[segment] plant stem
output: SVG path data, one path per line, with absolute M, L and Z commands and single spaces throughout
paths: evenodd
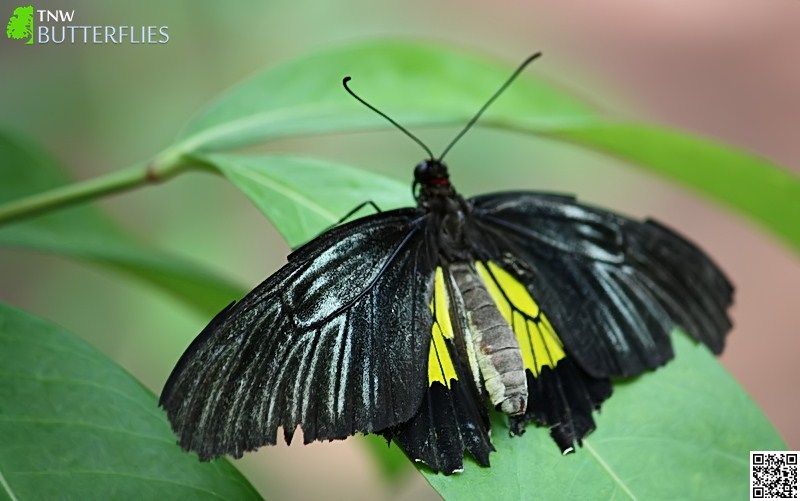
M 191 165 L 180 155 L 168 149 L 150 162 L 137 164 L 105 175 L 50 190 L 9 202 L 0 206 L 0 226 L 9 223 L 90 200 L 152 183 L 160 182 L 187 169 Z

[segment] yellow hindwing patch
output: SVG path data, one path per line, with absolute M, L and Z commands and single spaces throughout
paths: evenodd
M 458 380 L 457 375 L 445 339 L 453 339 L 454 333 L 450 316 L 449 301 L 441 267 L 437 267 L 435 274 L 433 298 L 430 307 L 434 317 L 432 332 L 432 338 L 429 349 L 428 370 L 429 386 L 438 381 L 449 389 L 451 380 Z
M 500 312 L 512 328 L 517 338 L 521 350 L 524 365 L 534 376 L 538 376 L 545 365 L 554 369 L 558 361 L 566 356 L 560 339 L 547 318 L 524 285 L 503 269 L 490 261 L 487 266 L 481 262 L 474 263 L 478 272 Z

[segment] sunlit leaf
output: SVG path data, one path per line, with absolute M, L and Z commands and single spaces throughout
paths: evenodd
M 399 182 L 374 173 L 320 160 L 300 157 L 268 155 L 258 156 L 214 155 L 196 155 L 196 158 L 216 168 L 249 197 L 253 202 L 273 223 L 293 248 L 335 224 L 361 203 L 372 201 L 382 210 L 412 205 L 413 201 L 409 184 Z M 365 206 L 355 217 L 375 211 L 372 207 Z
M 272 138 L 323 132 L 390 127 L 385 120 L 357 102 L 340 85 L 344 76 L 352 76 L 350 86 L 402 124 L 417 125 L 464 124 L 511 73 L 508 64 L 439 46 L 397 41 L 370 42 L 324 51 L 269 68 L 232 89 L 192 121 L 182 133 L 180 142 L 187 151 L 214 150 L 250 144 Z M 483 124 L 506 120 L 544 129 L 567 123 L 582 123 L 594 116 L 590 108 L 545 80 L 528 74 L 509 88 L 486 113 Z
M 601 125 L 569 128 L 554 132 L 553 136 L 609 154 L 636 165 L 641 165 L 690 187 L 697 192 L 710 197 L 760 223 L 800 252 L 800 178 L 788 170 L 779 168 L 762 158 L 707 140 L 674 131 L 644 125 L 602 124 Z
M 346 74 L 352 76 L 352 87 L 405 126 L 463 125 L 509 75 L 514 65 L 436 45 L 396 41 L 372 41 L 321 52 L 269 68 L 229 91 L 185 128 L 179 147 L 187 151 L 227 149 L 279 137 L 335 131 L 384 128 L 391 125 L 347 95 L 339 83 Z M 557 87 L 537 75 L 535 67 L 525 72 L 489 109 L 477 125 L 496 127 L 547 137 L 595 150 L 667 176 L 758 221 L 800 252 L 800 225 L 794 223 L 800 218 L 800 179 L 766 160 L 716 142 L 646 125 L 618 123 L 593 110 L 584 100 Z

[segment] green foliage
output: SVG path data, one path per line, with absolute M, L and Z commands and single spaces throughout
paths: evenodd
M 617 124 L 610 123 L 571 128 L 554 133 L 556 137 L 612 155 L 637 165 L 643 166 L 694 189 L 697 193 L 711 198 L 761 224 L 790 245 L 796 252 L 800 252 L 800 193 L 800 179 L 789 171 L 776 167 L 764 159 L 703 139 L 678 132 L 645 125 Z
M 242 146 L 279 137 L 336 131 L 391 128 L 385 120 L 363 107 L 342 90 L 339 83 L 344 75 L 352 76 L 351 86 L 403 125 L 411 127 L 449 125 L 462 126 L 508 75 L 511 67 L 484 58 L 441 47 L 406 42 L 390 41 L 348 46 L 299 59 L 266 70 L 232 89 L 188 125 L 177 146 L 184 151 L 207 151 Z M 619 123 L 598 113 L 576 97 L 529 73 L 523 74 L 489 109 L 477 124 L 547 137 L 607 154 L 676 181 L 751 218 L 800 251 L 800 207 L 800 179 L 769 161 L 715 142 L 648 125 Z
M 240 156 L 216 154 L 212 155 L 196 155 L 196 159 L 206 162 L 220 171 L 251 200 L 272 222 L 293 249 L 337 222 L 360 202 L 371 200 L 382 210 L 407 206 L 413 203 L 409 185 L 372 173 L 316 159 L 291 156 Z M 365 207 L 362 212 L 374 210 Z
M 229 91 L 188 125 L 175 144 L 155 158 L 168 168 L 199 165 L 221 173 L 256 204 L 293 247 L 308 240 L 362 202 L 372 200 L 384 209 L 411 204 L 410 186 L 378 175 L 317 159 L 286 155 L 243 156 L 219 151 L 278 138 L 319 133 L 386 128 L 390 125 L 345 94 L 339 84 L 344 75 L 353 76 L 352 87 L 406 126 L 462 126 L 508 75 L 511 67 L 488 59 L 431 45 L 386 41 L 337 48 L 268 69 Z M 632 381 L 620 382 L 598 418 L 598 428 L 576 454 L 562 458 L 544 430 L 531 427 L 522 438 L 508 438 L 503 418 L 496 418 L 491 469 L 482 469 L 469 461 L 463 475 L 446 477 L 421 470 L 433 487 L 445 498 L 721 498 L 745 491 L 748 450 L 786 447 L 758 409 L 704 348 L 676 335 L 677 360 L 665 368 Z M 224 477 L 236 477 L 225 463 L 216 464 L 217 477 L 195 474 L 193 456 L 175 452 L 173 462 L 164 460 L 175 447 L 163 415 L 155 409 L 155 401 L 128 376 L 81 343 L 28 316 L 4 308 L 0 323 L 2 341 L 0 383 L 0 428 L 7 416 L 26 417 L 24 442 L 10 447 L 0 442 L 0 471 L 11 486 L 28 485 L 18 471 L 41 471 L 36 477 L 57 479 L 63 489 L 81 493 L 88 475 L 52 474 L 110 467 L 115 473 L 106 493 L 139 487 L 141 476 L 158 476 L 160 463 L 167 477 L 195 487 L 223 492 Z M 599 151 L 671 178 L 754 219 L 799 251 L 800 180 L 763 159 L 710 141 L 649 126 L 615 123 L 574 97 L 542 79 L 527 73 L 496 102 L 479 124 L 550 138 Z M 90 207 L 81 206 L 0 227 L 0 243 L 59 253 L 123 271 L 145 280 L 208 313 L 242 292 L 185 260 L 146 247 Z M 0 204 L 66 182 L 52 162 L 33 147 L 0 134 L 0 170 Z M 139 458 L 143 470 L 129 471 L 129 457 Z M 68 442 L 53 439 L 59 425 Z M 106 459 L 88 465 L 98 449 Z M 100 400 L 113 402 L 110 409 L 98 407 Z M 21 455 L 13 447 L 27 447 Z
M 80 206 L 6 225 L 0 227 L 0 243 L 45 252 L 61 254 L 110 269 L 152 284 L 206 316 L 215 314 L 220 308 L 242 293 L 241 288 L 184 258 L 147 246 L 115 224 L 96 207 Z M 70 182 L 58 164 L 35 145 L 0 130 L 0 203 L 17 199 Z
M 181 450 L 153 395 L 122 369 L 95 349 L 66 331 L 6 305 L 0 303 L 0 428 L 0 494 L 17 500 L 63 498 L 66 494 L 75 499 L 259 499 L 258 495 L 244 478 L 225 460 L 203 463 Z
M 438 46 L 398 41 L 385 41 L 351 45 L 301 58 L 267 69 L 229 91 L 191 122 L 182 133 L 179 142 L 185 150 L 219 150 L 280 137 L 335 131 L 360 130 L 391 127 L 385 120 L 355 101 L 341 86 L 342 78 L 348 74 L 352 79 L 349 85 L 369 101 L 376 103 L 399 123 L 412 126 L 433 125 L 463 125 L 509 75 L 509 66 L 489 59 Z M 546 130 L 553 126 L 590 121 L 595 115 L 589 107 L 546 81 L 529 74 L 518 80 L 494 103 L 481 120 L 481 125 L 516 124 Z

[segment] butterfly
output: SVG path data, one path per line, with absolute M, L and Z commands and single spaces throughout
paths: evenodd
M 357 433 L 376 433 L 396 442 L 410 458 L 446 475 L 462 470 L 465 451 L 479 464 L 487 467 L 492 450 L 490 406 L 507 415 L 510 434 L 521 435 L 529 422 L 545 427 L 563 453 L 571 452 L 595 426 L 593 413 L 612 393 L 610 378 L 633 376 L 662 365 L 674 357 L 669 334 L 677 326 L 718 354 L 732 325 L 726 313 L 734 290 L 720 269 L 700 249 L 670 229 L 652 220 L 639 221 L 577 202 L 572 196 L 522 191 L 492 193 L 464 199 L 452 185 L 443 156 L 538 53 L 528 58 L 487 102 L 437 159 L 418 138 L 351 91 L 345 78 L 344 86 L 355 98 L 390 121 L 424 148 L 429 158 L 415 166 L 413 188 L 417 206 L 380 212 L 335 226 L 288 255 L 287 264 L 241 299 L 222 310 L 187 348 L 166 383 L 160 399 L 182 447 L 206 461 L 222 455 L 238 456 L 267 444 L 276 444 L 279 426 L 288 444 L 299 425 L 305 442 L 342 439 Z

